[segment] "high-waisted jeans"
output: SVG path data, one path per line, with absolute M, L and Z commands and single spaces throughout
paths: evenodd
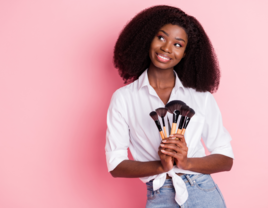
M 188 174 L 180 176 L 186 184 L 187 190 L 189 195 L 187 200 L 184 204 L 180 206 L 176 203 L 175 198 L 175 190 L 172 183 L 172 179 L 166 179 L 165 184 L 159 189 L 153 192 L 153 186 L 152 181 L 146 183 L 147 187 L 147 199 L 146 208 L 206 208 L 226 208 L 225 202 L 223 197 L 218 187 L 214 182 L 212 178 L 209 174 Z

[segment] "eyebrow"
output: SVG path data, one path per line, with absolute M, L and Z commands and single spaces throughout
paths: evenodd
M 180 40 L 185 42 L 186 41 L 180 38 L 175 38 L 176 40 Z M 161 31 L 167 35 L 168 37 L 169 35 L 163 30 L 159 30 Z

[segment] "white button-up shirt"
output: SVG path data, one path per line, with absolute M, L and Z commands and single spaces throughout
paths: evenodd
M 149 115 L 150 112 L 158 108 L 165 106 L 153 88 L 149 83 L 147 69 L 146 69 L 137 80 L 132 83 L 120 88 L 113 93 L 107 115 L 107 122 L 106 143 L 105 148 L 108 171 L 112 171 L 120 163 L 124 160 L 129 160 L 127 150 L 129 148 L 135 161 L 139 161 L 143 162 L 160 160 L 158 153 L 158 149 L 162 139 L 156 126 L 155 123 Z M 197 157 L 202 157 L 206 156 L 204 147 L 201 142 L 201 137 L 207 148 L 211 154 L 221 154 L 229 157 L 234 158 L 232 148 L 230 143 L 231 137 L 223 125 L 221 113 L 215 100 L 210 92 L 198 92 L 194 89 L 183 86 L 175 71 L 173 72 L 176 76 L 175 85 L 172 91 L 168 102 L 175 100 L 180 100 L 184 102 L 195 111 L 195 115 L 191 119 L 184 136 L 188 147 L 188 158 Z M 167 173 L 172 178 L 173 184 L 176 192 L 175 199 L 180 206 L 188 199 L 188 194 L 185 183 L 176 173 L 195 174 L 198 173 L 181 169 L 175 166 L 169 172 L 140 178 L 145 183 L 153 179 L 153 189 L 156 190 L 162 187 L 165 181 Z M 170 122 L 172 122 L 172 114 L 167 113 Z M 167 120 L 165 117 L 165 122 L 167 126 Z M 159 116 L 160 123 L 162 123 Z

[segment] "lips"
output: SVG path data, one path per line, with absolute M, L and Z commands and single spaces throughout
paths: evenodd
M 165 63 L 171 60 L 172 59 L 167 56 L 168 55 L 162 54 L 160 54 L 156 53 L 157 57 L 157 58 L 160 62 L 164 62 Z

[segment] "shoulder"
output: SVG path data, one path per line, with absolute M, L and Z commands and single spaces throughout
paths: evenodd
M 217 102 L 212 93 L 208 92 L 210 91 L 204 92 L 197 92 L 196 90 L 192 89 L 190 90 L 193 96 L 192 97 L 194 101 L 193 101 L 203 115 L 205 115 L 206 118 L 211 117 L 216 118 L 217 116 L 221 116 L 221 112 Z
M 129 99 L 130 101 L 129 97 L 131 97 L 136 90 L 137 92 L 138 85 L 137 81 L 135 81 L 127 85 L 121 87 L 116 90 L 112 95 L 111 99 L 111 103 L 117 104 L 120 105 L 126 104 Z
M 212 95 L 209 91 L 203 92 L 197 91 L 196 89 L 190 88 L 186 88 L 195 98 L 200 99 L 205 99 L 209 96 Z
M 119 97 L 123 98 L 125 96 L 130 95 L 128 94 L 133 93 L 134 89 L 137 88 L 137 82 L 135 81 L 127 85 L 123 86 L 119 88 L 113 93 L 112 98 L 119 98 Z
M 194 102 L 201 107 L 205 107 L 209 101 L 210 103 L 212 99 L 213 101 L 214 99 L 213 95 L 208 91 L 204 92 L 202 92 L 196 91 L 195 89 L 191 88 L 184 88 L 187 90 L 191 97 L 193 101 Z

